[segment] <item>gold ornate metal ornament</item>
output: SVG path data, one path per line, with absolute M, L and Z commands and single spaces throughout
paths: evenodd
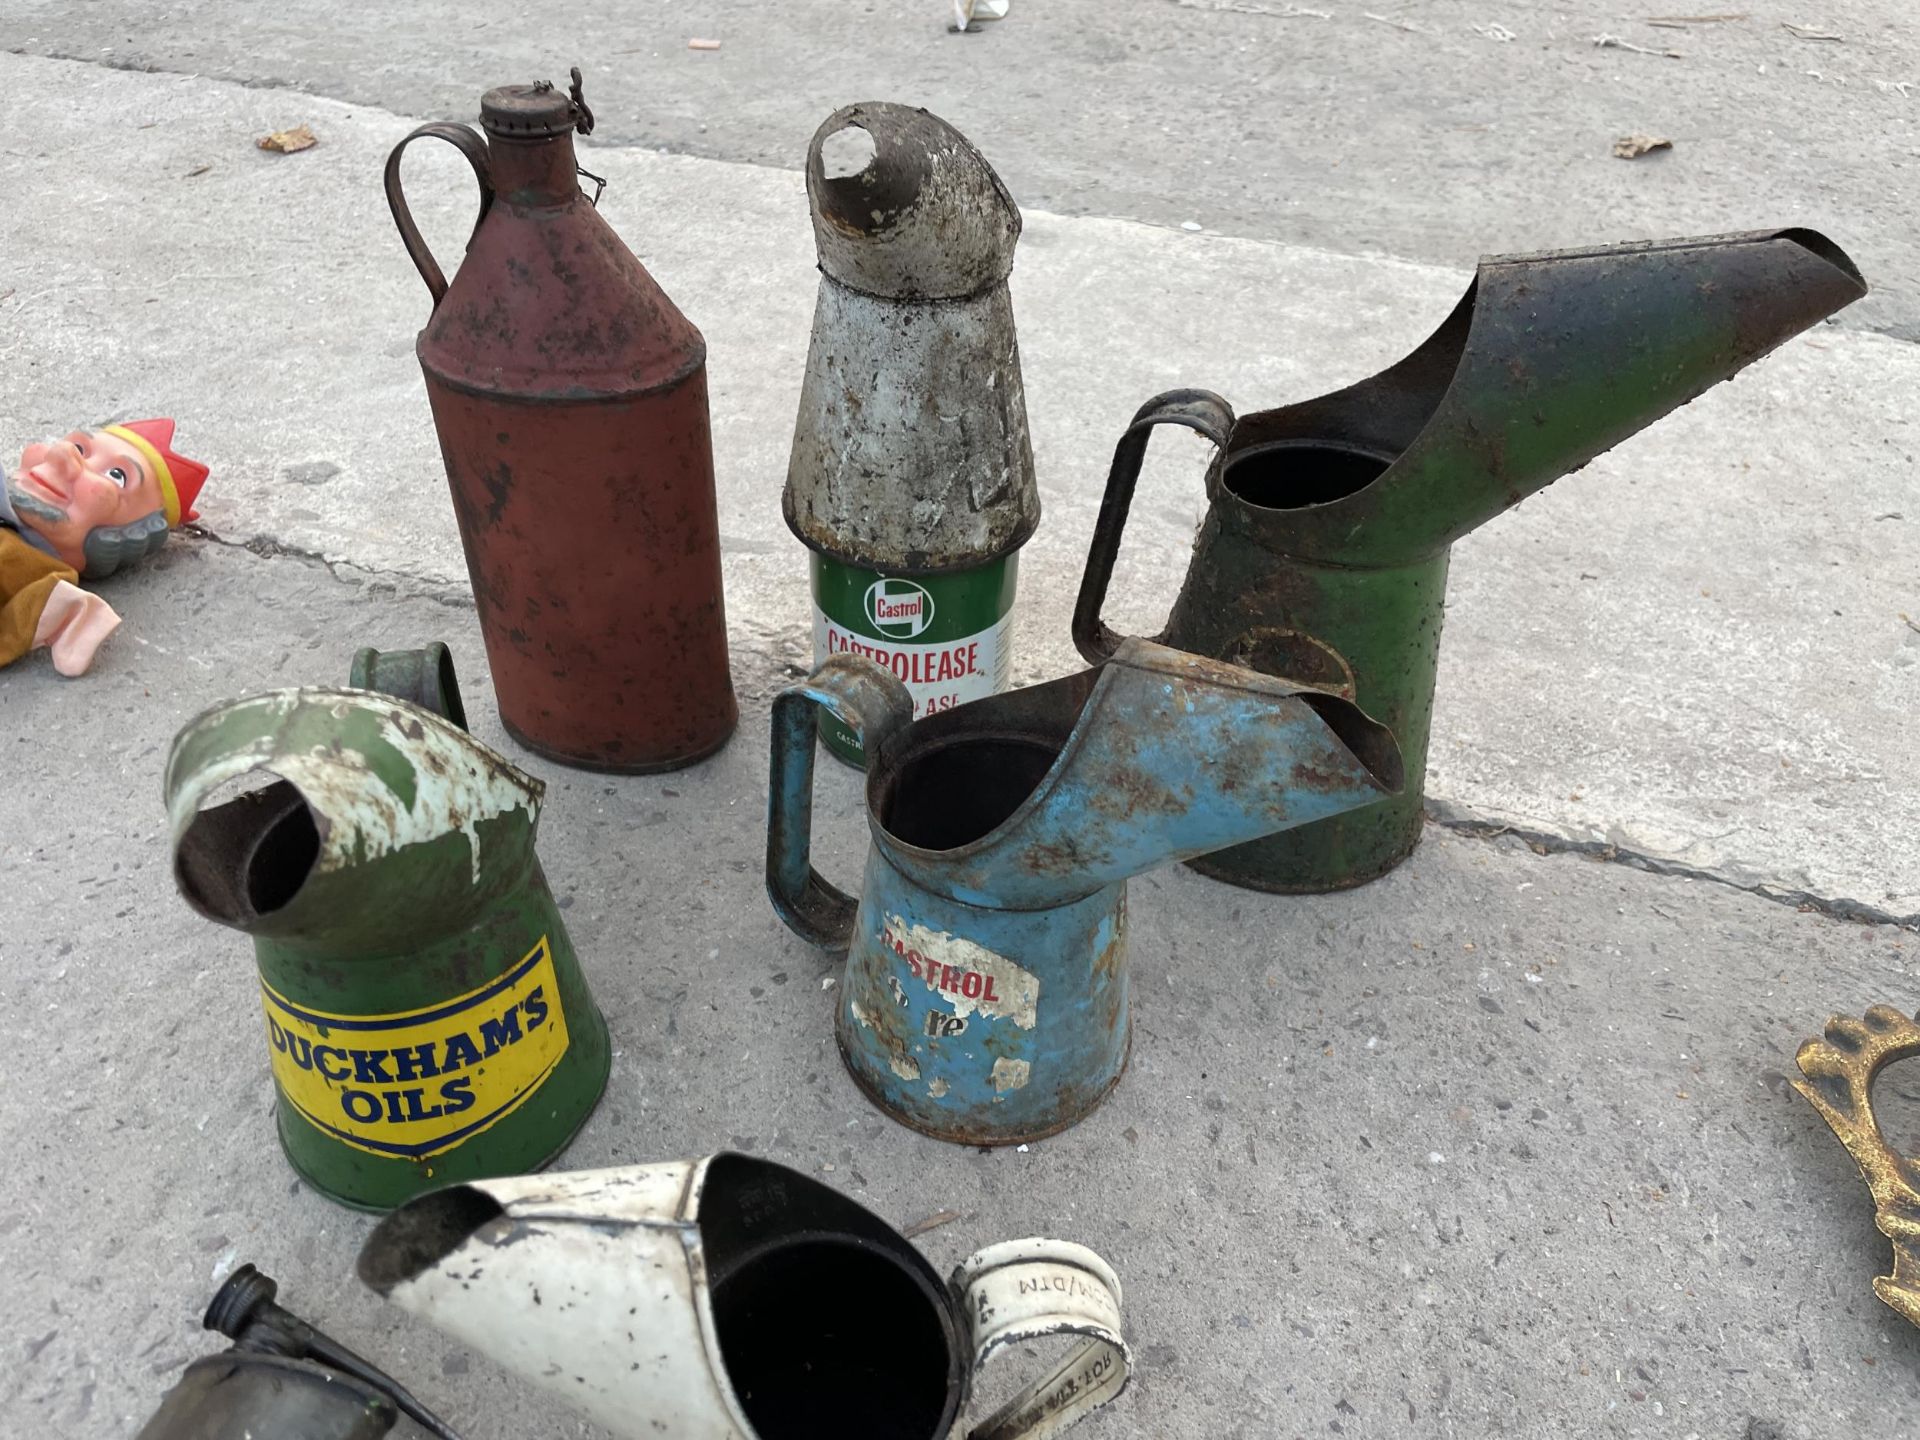
M 1793 1080 L 1794 1087 L 1810 1102 L 1850 1153 L 1874 1198 L 1876 1227 L 1893 1243 L 1893 1272 L 1873 1279 L 1876 1296 L 1910 1322 L 1920 1326 L 1920 1163 L 1901 1155 L 1882 1133 L 1872 1107 L 1871 1087 L 1884 1067 L 1920 1054 L 1920 1024 L 1888 1005 L 1870 1007 L 1862 1019 L 1834 1015 L 1826 1024 L 1823 1038 L 1810 1039 L 1800 1046 L 1795 1059 L 1805 1078 Z

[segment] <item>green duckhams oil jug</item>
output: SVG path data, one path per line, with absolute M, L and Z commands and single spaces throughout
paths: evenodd
M 543 786 L 441 715 L 396 697 L 355 689 L 290 689 L 225 703 L 192 720 L 176 738 L 164 776 L 177 885 L 196 912 L 253 937 L 282 1144 L 296 1171 L 324 1195 L 355 1208 L 386 1210 L 439 1185 L 537 1169 L 558 1155 L 595 1107 L 610 1068 L 609 1040 L 534 850 Z M 233 795 L 247 778 L 265 774 L 271 783 Z

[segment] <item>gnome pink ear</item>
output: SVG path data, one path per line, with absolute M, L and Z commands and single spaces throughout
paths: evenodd
M 110 431 L 117 431 L 139 444 L 154 461 L 166 505 L 166 517 L 170 526 L 199 518 L 193 504 L 209 473 L 207 466 L 179 454 L 171 448 L 176 422 L 168 417 L 124 422 L 106 427 Z

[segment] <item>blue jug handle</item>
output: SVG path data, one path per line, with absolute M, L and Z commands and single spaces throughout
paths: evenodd
M 770 899 L 784 922 L 803 938 L 823 948 L 845 951 L 851 940 L 858 902 L 825 880 L 811 865 L 812 787 L 816 741 L 816 706 L 823 707 L 852 731 L 871 762 L 885 737 L 912 724 L 914 703 L 904 683 L 883 667 L 861 656 L 845 653 L 829 656 L 805 683 L 782 690 L 773 702 L 766 879 Z

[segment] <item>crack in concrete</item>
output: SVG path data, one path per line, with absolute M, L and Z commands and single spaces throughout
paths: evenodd
M 279 79 L 254 79 L 245 75 L 210 75 L 197 69 L 175 69 L 146 60 L 113 56 L 76 56 L 61 50 L 28 50 L 22 46 L 8 46 L 5 53 L 26 60 L 64 60 L 75 65 L 97 65 L 102 69 L 118 69 L 133 75 L 173 75 L 189 81 L 212 81 L 216 84 L 235 84 L 244 90 L 283 90 L 289 94 L 306 94 L 318 100 L 334 99 L 298 81 L 283 81 Z M 343 106 L 359 106 L 350 100 L 342 100 Z
M 1920 930 L 1920 913 L 1903 915 L 1847 898 L 1824 896 L 1763 881 L 1746 883 L 1727 874 L 1618 847 L 1610 842 L 1577 839 L 1563 833 L 1478 818 L 1456 803 L 1429 799 L 1426 820 L 1456 833 L 1489 840 L 1512 836 L 1540 855 L 1569 854 L 1627 866 L 1653 874 L 1704 881 L 1838 920 Z M 473 612 L 478 608 L 470 593 L 434 579 L 399 571 L 375 569 L 285 544 L 266 534 L 243 541 L 225 538 L 201 526 L 189 524 L 177 532 L 189 538 L 269 559 L 284 557 L 324 568 L 335 581 L 355 587 L 384 584 L 393 587 L 396 599 L 422 599 L 447 608 Z M 774 692 L 808 673 L 800 643 L 789 635 L 764 630 L 759 645 L 733 648 L 737 694 L 748 701 L 769 700 Z
M 1920 931 L 1920 914 L 1901 915 L 1848 898 L 1828 897 L 1763 881 L 1745 883 L 1726 874 L 1618 847 L 1610 842 L 1578 839 L 1553 831 L 1476 818 L 1452 802 L 1444 802 L 1453 813 L 1443 813 L 1433 808 L 1430 800 L 1425 820 L 1459 834 L 1490 840 L 1512 836 L 1540 855 L 1572 854 L 1599 861 L 1619 864 L 1657 875 L 1691 879 L 1711 883 L 1834 919 Z
M 52 49 L 30 49 L 14 46 L 4 52 L 24 58 L 58 60 L 131 73 L 210 80 L 247 89 L 283 91 L 326 99 L 336 98 L 311 89 L 303 82 L 278 78 L 256 78 L 237 75 L 209 75 L 204 72 L 177 69 L 132 57 L 117 57 L 80 55 Z M 337 103 L 354 104 L 358 103 L 344 100 Z
M 331 559 L 322 553 L 284 544 L 271 535 L 258 535 L 243 541 L 226 538 L 200 525 L 183 525 L 176 534 L 223 548 L 243 551 L 261 558 L 285 557 L 324 568 L 337 582 L 356 587 L 390 587 L 397 599 L 420 599 L 452 609 L 474 612 L 478 607 L 469 592 L 432 578 L 401 571 L 376 569 L 346 560 Z M 414 588 L 402 591 L 401 583 Z

